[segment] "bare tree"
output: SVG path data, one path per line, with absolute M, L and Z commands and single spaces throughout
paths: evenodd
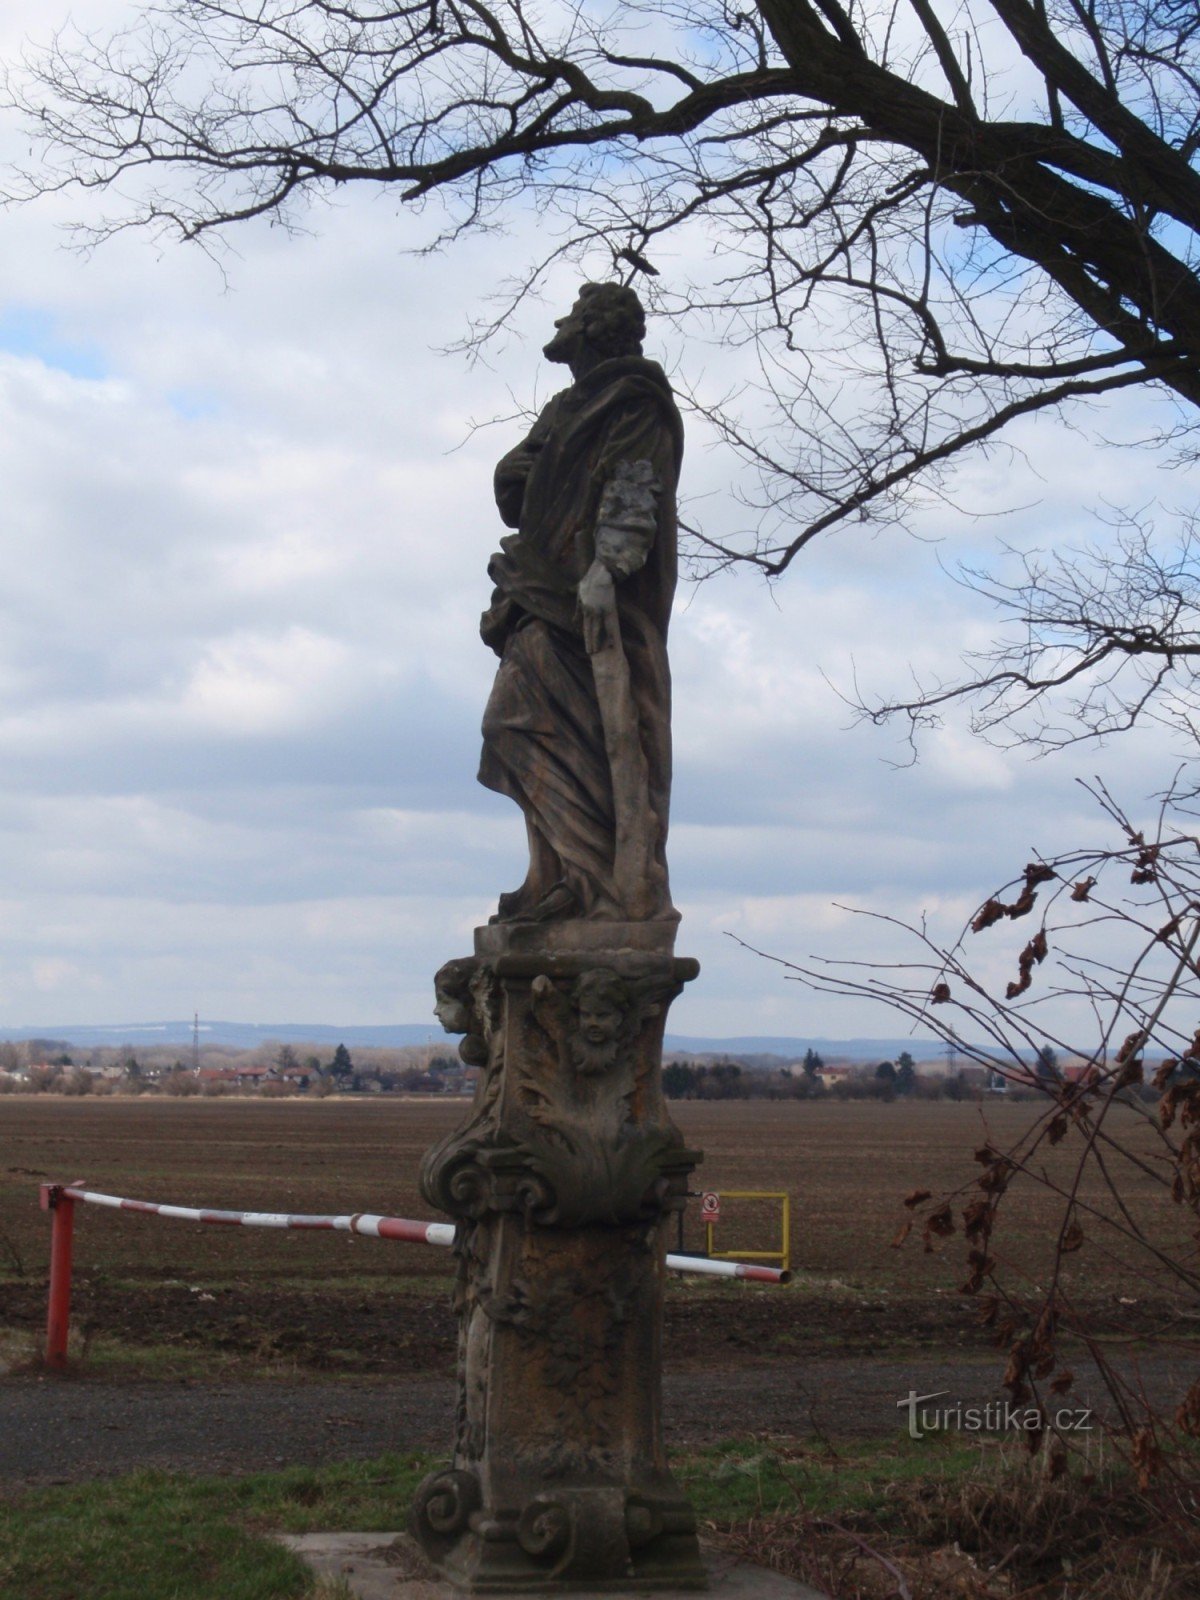
M 956 580 L 993 603 L 998 619 L 998 637 L 987 650 L 967 656 L 964 675 L 954 681 L 916 682 L 909 699 L 856 699 L 857 712 L 878 724 L 903 721 L 915 756 L 920 732 L 938 726 L 947 706 L 967 704 L 973 732 L 995 743 L 1023 744 L 1040 753 L 1087 740 L 1101 740 L 1151 721 L 1181 736 L 1184 757 L 1194 761 L 1200 739 L 1200 545 L 1195 514 L 1183 513 L 1172 532 L 1160 541 L 1149 521 L 1119 518 L 1110 541 L 1056 551 L 1008 552 L 1016 572 L 1012 578 L 959 566 Z
M 778 575 L 817 534 L 849 516 L 895 521 L 915 483 L 934 490 L 947 462 L 998 437 L 1013 418 L 1148 384 L 1174 395 L 1188 435 L 1200 389 L 1198 35 L 1194 6 L 1176 0 L 759 0 L 736 8 L 723 0 L 587 3 L 582 0 L 154 0 L 113 38 L 64 33 L 8 78 L 8 103 L 24 112 L 38 155 L 12 195 L 73 187 L 105 193 L 110 205 L 88 238 L 138 223 L 203 242 L 252 217 L 296 225 L 306 199 L 348 184 L 387 185 L 412 208 L 439 203 L 439 241 L 502 224 L 507 208 L 531 202 L 558 226 L 551 247 L 512 288 L 518 299 L 560 258 L 607 252 L 618 272 L 645 275 L 660 310 L 756 352 L 762 382 L 702 407 L 750 467 L 744 534 L 701 545 L 713 563 L 747 559 Z M 675 236 L 698 233 L 711 245 L 689 278 L 663 271 Z

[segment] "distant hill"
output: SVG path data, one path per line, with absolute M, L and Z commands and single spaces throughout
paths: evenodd
M 265 1024 L 201 1020 L 199 1027 L 200 1042 L 247 1050 L 271 1041 L 335 1046 L 342 1041 L 349 1047 L 390 1047 L 422 1044 L 445 1037 L 435 1019 L 426 1024 L 389 1024 L 339 1027 L 330 1025 L 285 1023 Z M 192 1020 L 149 1023 L 127 1023 L 115 1025 L 60 1024 L 0 1029 L 1 1040 L 54 1040 L 78 1046 L 132 1046 L 191 1045 L 193 1030 Z
M 945 1047 L 940 1042 L 920 1039 L 855 1038 L 842 1040 L 822 1037 L 746 1036 L 713 1039 L 667 1034 L 663 1047 L 669 1051 L 699 1054 L 727 1054 L 733 1056 L 775 1056 L 789 1061 L 801 1058 L 810 1047 L 825 1059 L 876 1061 L 892 1059 L 907 1050 L 916 1061 L 945 1056 Z
M 435 1020 L 428 1023 L 349 1026 L 307 1023 L 279 1023 L 265 1024 L 201 1020 L 200 1042 L 248 1050 L 270 1041 L 333 1046 L 342 1041 L 350 1048 L 391 1047 L 422 1044 L 444 1038 Z M 918 1060 L 940 1056 L 945 1048 L 935 1041 L 911 1039 L 838 1039 L 776 1036 L 746 1036 L 715 1038 L 667 1034 L 665 1049 L 701 1055 L 774 1056 L 789 1060 L 801 1058 L 810 1046 L 826 1059 L 876 1060 L 893 1059 L 905 1049 Z M 50 1025 L 0 1029 L 0 1040 L 49 1039 L 81 1047 L 191 1045 L 193 1022 L 181 1020 L 150 1023 L 125 1023 L 117 1025 Z

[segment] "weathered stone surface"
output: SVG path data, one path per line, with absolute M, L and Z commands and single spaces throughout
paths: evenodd
M 531 845 L 529 875 L 475 938 L 474 955 L 446 963 L 436 977 L 437 1015 L 482 1077 L 468 1120 L 427 1154 L 420 1178 L 425 1199 L 457 1220 L 459 1385 L 454 1459 L 423 1485 L 414 1507 L 413 1532 L 440 1572 L 471 1590 L 703 1587 L 693 1513 L 669 1474 L 661 1437 L 662 1292 L 669 1217 L 683 1205 L 698 1152 L 687 1150 L 667 1113 L 660 1082 L 666 1008 L 699 967 L 673 954 L 678 916 L 670 903 L 665 855 L 670 773 L 670 686 L 664 645 L 675 577 L 675 483 L 682 443 L 678 416 L 662 370 L 640 357 L 641 309 L 631 290 L 587 284 L 545 354 L 570 364 L 574 385 L 551 401 L 528 437 L 497 468 L 496 495 L 504 520 L 518 529 L 489 567 L 497 587 L 482 632 L 502 659 L 485 716 L 481 781 L 518 801 Z
M 525 951 L 475 963 L 469 983 L 473 1011 L 456 1021 L 487 1044 L 488 1058 L 471 1117 L 426 1156 L 420 1181 L 429 1202 L 458 1219 L 460 1333 L 457 1437 L 452 1466 L 427 1482 L 418 1498 L 413 1528 L 429 1556 L 456 1582 L 475 1589 L 571 1587 L 581 1585 L 699 1586 L 704 1582 L 691 1511 L 667 1470 L 661 1427 L 661 1300 L 669 1216 L 683 1203 L 697 1153 L 687 1149 L 668 1115 L 660 1084 L 661 1043 L 667 1006 L 696 966 L 667 954 L 626 949 L 619 929 L 612 950 L 580 951 L 569 924 L 544 928 L 541 962 Z

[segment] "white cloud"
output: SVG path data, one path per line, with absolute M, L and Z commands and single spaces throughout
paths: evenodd
M 193 671 L 180 699 L 180 712 L 201 724 L 238 736 L 269 735 L 306 726 L 316 728 L 333 713 L 344 698 L 348 679 L 348 651 L 339 641 L 293 626 L 277 637 L 238 635 L 212 642 Z

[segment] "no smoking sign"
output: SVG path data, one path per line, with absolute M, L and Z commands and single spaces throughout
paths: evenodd
M 720 1195 L 714 1191 L 706 1191 L 702 1194 L 701 1211 L 702 1219 L 707 1223 L 714 1223 L 720 1220 Z

